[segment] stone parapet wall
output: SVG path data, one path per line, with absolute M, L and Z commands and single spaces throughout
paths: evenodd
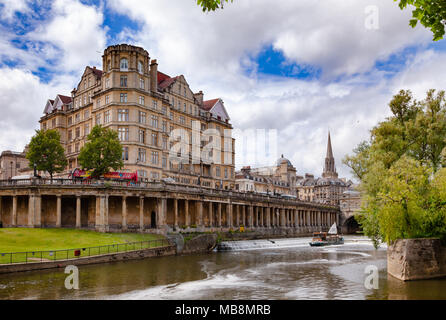
M 442 247 L 439 239 L 402 239 L 396 241 L 388 247 L 387 254 L 387 270 L 390 275 L 396 278 L 404 281 L 428 279 L 446 277 L 446 247 Z

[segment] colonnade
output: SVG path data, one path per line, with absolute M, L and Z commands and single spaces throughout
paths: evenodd
M 0 221 L 4 227 L 15 227 L 19 226 L 34 227 L 70 227 L 95 229 L 102 232 L 136 230 L 142 232 L 149 230 L 157 230 L 161 232 L 174 232 L 191 229 L 202 231 L 211 230 L 236 230 L 241 227 L 252 230 L 259 229 L 284 228 L 291 228 L 309 231 L 321 231 L 326 230 L 335 222 L 339 223 L 338 211 L 328 207 L 307 205 L 293 205 L 272 202 L 256 202 L 242 201 L 235 199 L 216 199 L 177 194 L 170 194 L 162 196 L 155 194 L 81 194 L 49 194 L 45 195 L 32 193 L 27 195 L 14 195 L 0 196 Z

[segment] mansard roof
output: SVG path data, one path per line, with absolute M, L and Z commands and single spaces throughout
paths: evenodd
M 58 109 L 62 109 L 62 106 L 67 105 L 68 105 L 72 102 L 72 98 L 68 96 L 61 95 L 57 95 L 55 99 L 53 100 L 48 100 L 45 107 L 44 112 L 46 114 L 53 112 Z
M 204 101 L 202 106 L 201 107 L 203 110 L 210 111 L 217 103 L 220 99 L 218 98 L 216 99 L 215 99 Z
M 200 108 L 211 113 L 214 117 L 220 117 L 223 121 L 230 120 L 229 114 L 228 113 L 221 98 L 216 98 L 218 99 L 206 100 L 208 101 L 203 101 L 203 105 Z

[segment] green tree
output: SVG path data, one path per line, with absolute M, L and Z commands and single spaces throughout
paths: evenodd
M 233 2 L 233 0 L 197 0 L 197 4 L 203 8 L 201 9 L 205 12 L 208 11 L 214 11 L 217 9 L 223 9 L 223 6 L 225 2 Z
M 445 217 L 446 207 L 446 169 L 441 167 L 446 165 L 446 104 L 444 91 L 429 90 L 424 101 L 415 101 L 410 91 L 401 91 L 393 97 L 389 105 L 393 115 L 372 129 L 370 143 L 362 143 L 349 155 L 345 157 L 344 161 L 360 181 L 361 189 L 365 195 L 361 215 L 358 219 L 366 235 L 372 239 L 376 245 L 382 240 L 390 243 L 398 238 L 439 237 L 446 240 L 446 221 Z
M 115 170 L 121 169 L 124 164 L 122 158 L 122 148 L 117 132 L 97 125 L 92 130 L 87 139 L 87 143 L 82 148 L 78 160 L 83 169 L 93 170 L 93 177 L 99 177 L 109 172 L 111 168 Z
M 395 1 L 399 1 L 399 6 L 402 10 L 409 6 L 413 6 L 412 14 L 412 18 L 409 23 L 413 28 L 420 22 L 424 27 L 428 28 L 432 31 L 433 35 L 433 40 L 436 41 L 443 39 L 445 33 L 446 13 L 446 0 L 393 0 Z
M 350 156 L 348 155 L 343 159 L 343 163 L 350 168 L 355 176 L 358 180 L 362 180 L 363 177 L 366 172 L 369 165 L 370 157 L 369 153 L 370 149 L 370 143 L 366 141 L 362 141 L 353 151 L 354 155 Z
M 60 142 L 60 133 L 56 130 L 37 130 L 35 136 L 33 136 L 29 145 L 29 150 L 26 155 L 26 157 L 29 161 L 30 168 L 35 168 L 40 171 L 44 171 L 49 173 L 52 181 L 54 173 L 58 173 L 63 171 L 67 165 L 64 149 Z

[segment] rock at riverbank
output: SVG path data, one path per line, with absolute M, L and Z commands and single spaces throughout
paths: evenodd
M 388 247 L 387 254 L 388 258 L 387 261 L 388 265 L 387 269 L 389 274 L 396 278 L 404 281 L 428 279 L 446 277 L 446 247 L 442 247 L 439 239 L 402 239 L 396 241 Z
M 185 242 L 182 252 L 177 252 L 183 254 L 198 253 L 205 253 L 209 252 L 213 250 L 217 244 L 217 238 L 218 238 L 216 234 L 203 234 L 205 235 L 200 235 Z

